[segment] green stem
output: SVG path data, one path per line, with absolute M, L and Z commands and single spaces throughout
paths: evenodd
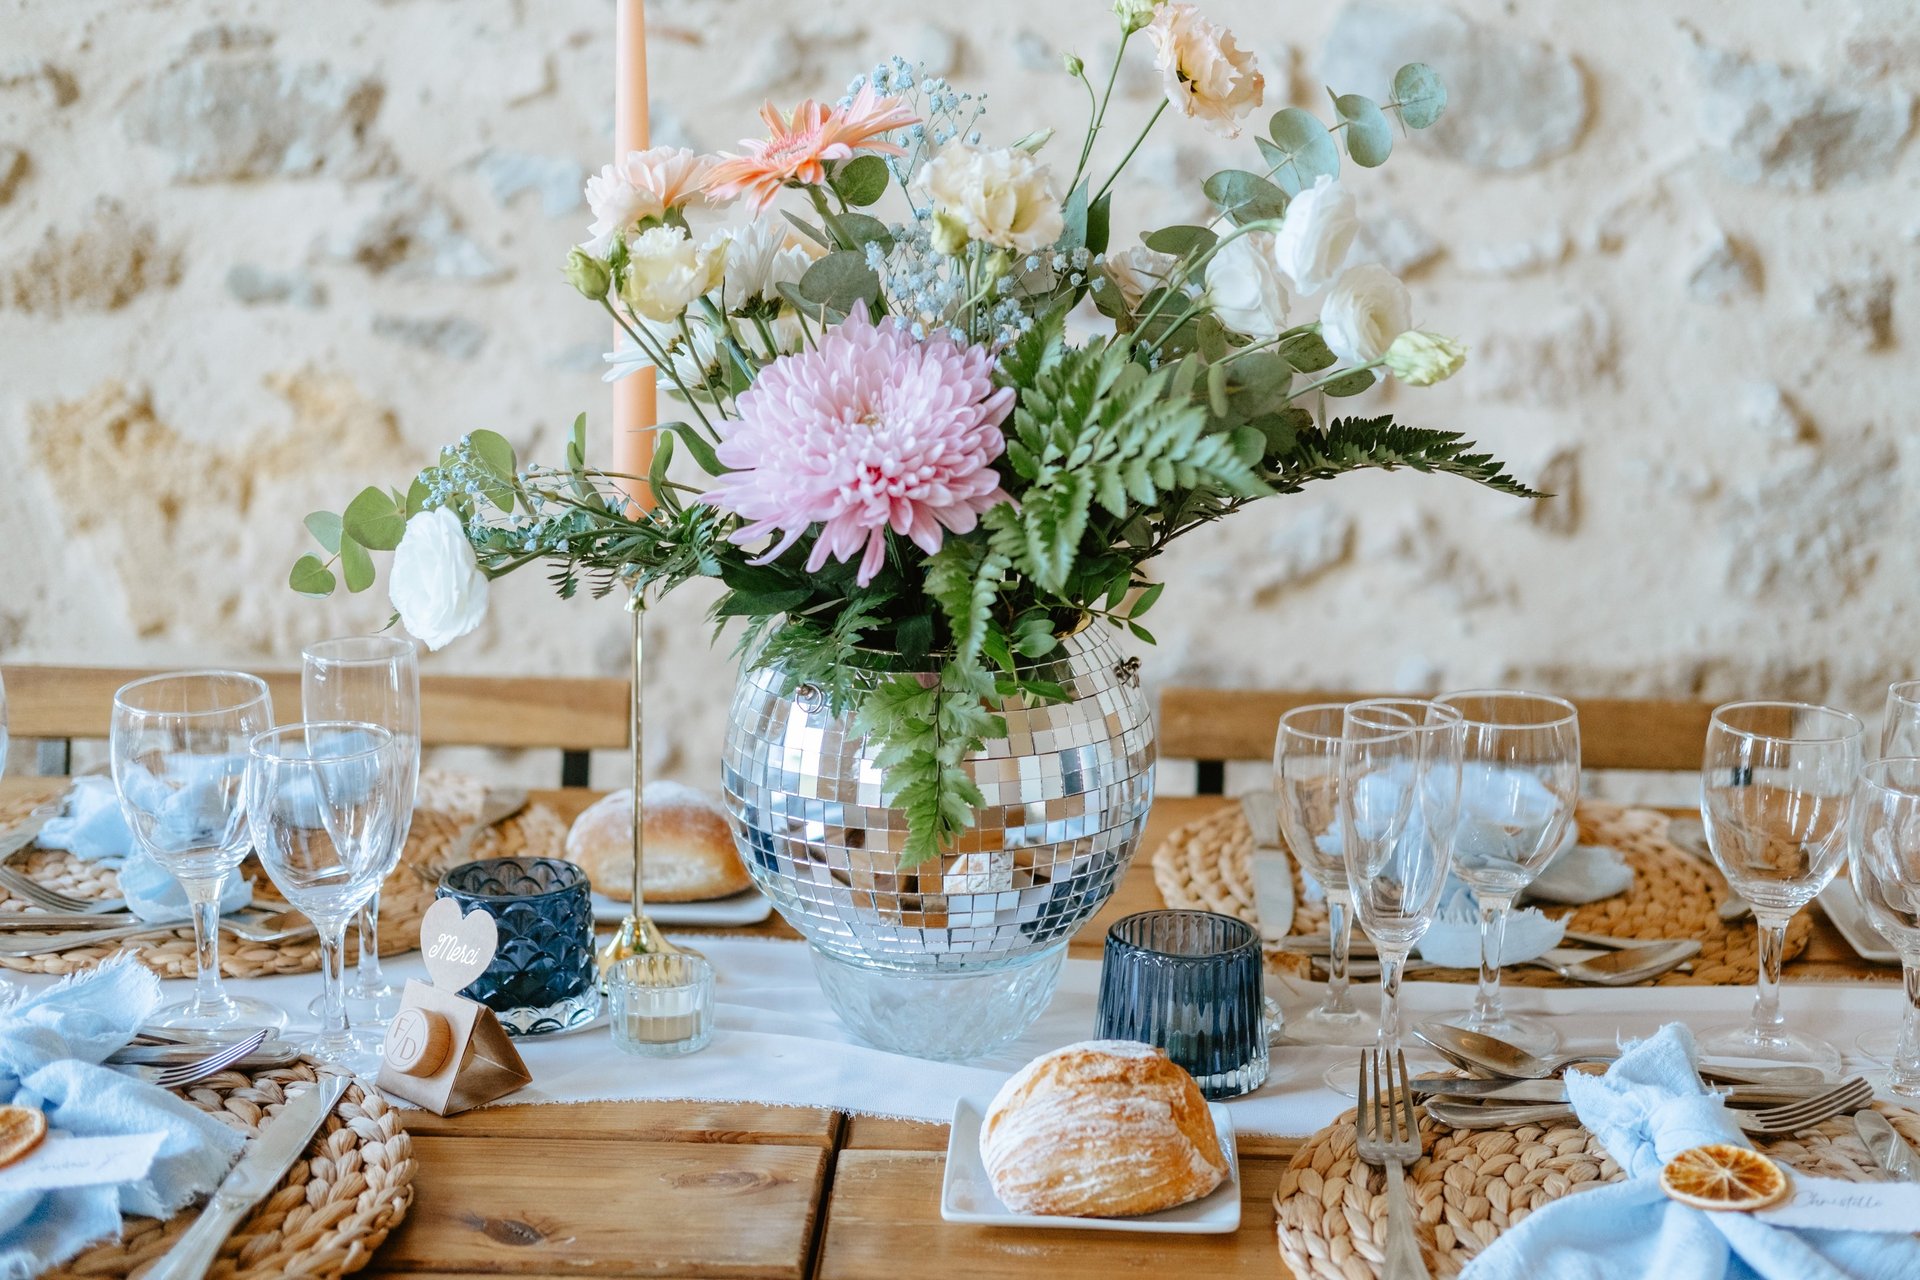
M 1089 206 L 1104 197 L 1143 143 L 1169 105 L 1168 101 L 1163 99 L 1141 132 L 1097 194 L 1089 202 Z
M 1291 400 L 1303 395 L 1320 390 L 1326 386 L 1342 378 L 1357 372 L 1373 369 L 1384 366 L 1384 358 L 1351 367 L 1335 370 L 1327 375 L 1290 392 L 1287 398 Z
M 1122 38 L 1111 65 L 1107 84 L 1093 117 L 1072 182 L 1068 186 L 1069 191 L 1076 189 L 1089 161 L 1098 134 L 1103 126 L 1105 114 L 1112 97 L 1117 80 L 1118 71 L 1133 33 L 1123 32 Z
M 641 350 L 654 360 L 656 371 L 665 373 L 680 392 L 708 432 L 717 441 L 719 437 L 712 423 L 674 368 L 671 360 L 658 345 L 644 338 L 603 296 L 601 300 L 603 307 L 635 344 Z
M 1167 276 L 1163 295 L 1145 315 L 1136 318 L 1134 332 L 1138 331 L 1155 318 L 1172 297 L 1185 295 L 1181 286 L 1194 280 L 1196 271 L 1200 272 L 1203 280 L 1205 265 L 1226 245 L 1241 236 L 1256 230 L 1271 230 L 1279 225 L 1278 219 L 1264 219 L 1241 225 L 1220 238 L 1190 263 L 1184 257 Z

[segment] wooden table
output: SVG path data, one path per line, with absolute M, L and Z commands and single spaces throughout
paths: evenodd
M 947 1127 L 807 1109 L 741 1104 L 634 1102 L 488 1108 L 449 1118 L 409 1113 L 417 1169 L 413 1211 L 362 1273 L 371 1277 L 465 1280 L 481 1276 L 747 1277 L 890 1280 L 903 1275 L 1107 1280 L 1122 1275 L 1280 1276 L 1270 1199 L 1298 1140 L 1241 1136 L 1242 1226 L 1234 1236 L 1193 1237 L 992 1229 L 946 1224 L 937 1215 Z M 1157 800 L 1138 857 L 1105 909 L 1075 937 L 1069 954 L 1097 959 L 1106 927 L 1121 916 L 1162 905 L 1148 857 L 1171 830 L 1229 803 L 1215 796 Z M 1809 948 L 1787 971 L 1796 979 L 1893 977 L 1860 962 L 1817 913 Z M 571 789 L 534 795 L 570 817 L 594 797 Z M 9 779 L 0 793 L 57 787 L 57 779 Z M 776 917 L 743 933 L 797 937 Z

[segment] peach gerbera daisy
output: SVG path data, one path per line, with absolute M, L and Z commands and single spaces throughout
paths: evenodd
M 868 84 L 845 106 L 830 107 L 809 98 L 798 105 L 790 117 L 783 117 L 770 101 L 760 112 L 771 133 L 767 140 L 742 140 L 743 155 L 724 155 L 707 175 L 705 190 L 710 199 L 723 200 L 746 196 L 753 213 L 760 213 L 786 185 L 821 185 L 825 180 L 824 162 L 851 158 L 857 149 L 892 155 L 905 155 L 904 149 L 880 137 L 888 131 L 917 123 L 908 106 L 897 98 L 879 98 Z

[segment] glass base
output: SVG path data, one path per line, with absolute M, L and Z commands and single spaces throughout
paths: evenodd
M 965 971 L 914 970 L 859 963 L 810 946 L 815 972 L 827 1000 L 841 1020 L 862 1039 L 879 1049 L 940 1061 L 966 1061 L 989 1054 L 1018 1038 L 1051 1003 L 1067 948 L 1062 943 L 1022 962 L 992 969 Z
M 1695 1034 L 1700 1056 L 1735 1065 L 1779 1065 L 1816 1067 L 1831 1077 L 1839 1073 L 1842 1063 L 1840 1050 L 1826 1041 L 1781 1027 L 1756 1027 L 1752 1022 L 1710 1028 Z
M 1348 1099 L 1357 1098 L 1359 1059 L 1355 1057 L 1343 1060 L 1327 1068 L 1322 1077 L 1323 1084 L 1332 1091 Z M 1410 1077 L 1453 1071 L 1453 1065 L 1438 1058 L 1407 1051 L 1407 1069 Z
M 1364 1047 L 1377 1043 L 1379 1030 L 1377 1016 L 1352 1008 L 1340 1012 L 1329 1012 L 1324 1005 L 1317 1005 L 1308 1011 L 1289 1020 L 1284 1028 L 1287 1041 L 1303 1044 Z
M 1896 1055 L 1901 1031 L 1896 1027 L 1864 1033 L 1857 1037 L 1856 1046 L 1862 1055 L 1882 1065 L 1891 1065 Z
M 160 1007 L 145 1021 L 152 1026 L 165 1029 L 208 1031 L 255 1030 L 264 1027 L 275 1031 L 284 1030 L 288 1023 L 287 1012 L 276 1005 L 246 997 L 223 996 L 219 999 L 206 1001 L 191 999 L 176 1002 Z
M 382 1041 L 376 1038 L 369 1047 L 364 1036 L 350 1034 L 340 1040 L 329 1040 L 316 1036 L 304 1037 L 294 1042 L 302 1053 L 336 1072 L 371 1080 L 378 1076 L 381 1065 Z
M 495 1010 L 497 1019 L 509 1037 L 536 1036 L 551 1034 L 583 1026 L 599 1017 L 602 1006 L 602 997 L 597 983 L 589 983 L 583 992 L 550 1005 L 539 1007 L 519 1007 Z
M 1562 1045 L 1562 1036 L 1553 1026 L 1539 1019 L 1503 1014 L 1494 1018 L 1482 1018 L 1476 1013 L 1471 1013 L 1457 1024 L 1465 1029 L 1498 1039 L 1536 1056 L 1544 1056 L 1552 1053 Z
M 372 1027 L 383 1028 L 391 1022 L 401 1003 L 401 993 L 389 985 L 383 984 L 378 995 L 363 995 L 355 988 L 351 988 L 345 993 L 344 1004 L 350 1023 L 356 1027 Z M 316 996 L 307 1006 L 308 1013 L 317 1019 L 324 1014 L 324 996 Z

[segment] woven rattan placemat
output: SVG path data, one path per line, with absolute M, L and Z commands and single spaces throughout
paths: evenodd
M 1715 912 L 1726 886 L 1721 874 L 1665 839 L 1669 818 L 1657 812 L 1597 802 L 1582 802 L 1577 812 L 1581 842 L 1619 849 L 1636 874 L 1627 892 L 1570 910 L 1570 929 L 1633 939 L 1698 938 L 1703 947 L 1690 972 L 1672 971 L 1655 980 L 1656 985 L 1743 985 L 1757 979 L 1757 933 L 1752 921 L 1728 925 Z M 1210 910 L 1256 923 L 1250 874 L 1251 836 L 1237 803 L 1174 830 L 1151 858 L 1158 889 L 1169 906 Z M 1308 901 L 1297 862 L 1292 867 L 1297 907 L 1290 933 L 1298 935 L 1326 932 L 1325 901 Z M 1790 960 L 1804 950 L 1812 925 L 1810 913 L 1801 911 L 1788 927 L 1786 955 Z M 1563 985 L 1563 980 L 1544 970 L 1508 968 L 1502 981 L 1514 985 Z M 1306 957 L 1269 950 L 1268 968 L 1305 976 L 1308 963 Z M 1422 972 L 1422 980 L 1475 980 L 1472 970 Z M 1557 917 L 1568 909 L 1549 905 L 1544 908 Z
M 260 1203 L 227 1241 L 209 1275 L 217 1280 L 264 1280 L 294 1277 L 327 1280 L 360 1270 L 407 1212 L 412 1200 L 414 1167 L 410 1138 L 380 1093 L 355 1082 L 278 1187 Z M 313 1064 L 304 1063 L 262 1072 L 225 1071 L 178 1092 L 191 1103 L 250 1135 L 269 1125 L 285 1100 L 287 1086 L 317 1078 Z M 43 1276 L 43 1280 L 126 1277 L 166 1251 L 199 1215 L 192 1209 L 166 1221 L 133 1217 L 124 1219 L 121 1240 L 100 1243 Z
M 431 770 L 421 773 L 418 803 L 401 863 L 382 889 L 380 939 L 383 956 L 417 949 L 420 920 L 434 897 L 440 873 L 455 856 L 467 860 L 523 853 L 560 857 L 568 824 L 550 808 L 536 804 L 475 838 L 463 855 L 453 847 L 478 812 L 485 793 L 484 783 L 467 775 Z M 125 951 L 165 978 L 193 977 L 195 962 L 192 928 L 184 925 L 171 931 L 37 956 L 0 956 L 0 964 L 15 971 L 62 975 L 86 969 Z M 221 970 L 229 979 L 318 971 L 318 942 L 310 935 L 272 943 L 250 942 L 226 932 L 221 939 Z M 65 852 L 29 847 L 8 864 L 56 891 L 91 899 L 118 895 L 116 872 Z M 253 878 L 256 902 L 270 904 L 281 901 L 258 862 L 250 858 L 239 873 Z M 26 798 L 0 806 L 0 830 L 26 816 L 38 801 Z M 31 911 L 31 905 L 0 890 L 0 912 Z M 355 958 L 354 930 L 348 929 L 348 962 Z
M 1422 1115 L 1424 1157 L 1406 1170 L 1406 1189 L 1416 1209 L 1416 1232 L 1435 1278 L 1453 1276 L 1502 1231 L 1549 1202 L 1584 1188 L 1620 1180 L 1624 1175 L 1595 1138 L 1574 1120 L 1496 1130 L 1463 1131 L 1436 1126 Z M 1274 1199 L 1282 1260 L 1300 1280 L 1375 1280 L 1385 1228 L 1384 1173 L 1356 1160 L 1353 1127 L 1351 1111 L 1306 1141 L 1283 1175 Z M 1755 1142 L 1760 1149 L 1802 1174 L 1872 1182 L 1882 1177 L 1847 1117 L 1843 1116 L 1791 1137 Z M 1920 1142 L 1920 1113 L 1875 1103 L 1909 1141 Z

